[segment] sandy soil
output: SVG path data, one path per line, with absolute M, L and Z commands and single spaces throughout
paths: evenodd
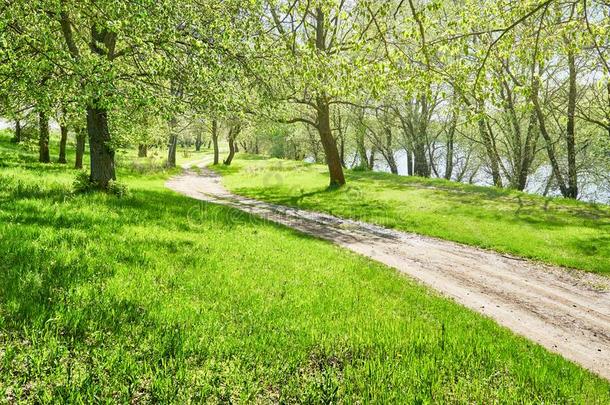
M 413 234 L 391 230 L 365 223 L 342 219 L 329 215 L 270 204 L 232 194 L 223 187 L 217 174 L 205 168 L 206 163 L 200 163 L 197 172 L 189 169 L 168 181 L 166 187 L 195 199 L 226 205 L 329 241 L 392 267 L 471 309 L 489 317 L 518 334 L 526 337 L 605 378 L 610 380 L 610 279 L 593 274 L 544 265 L 459 244 Z

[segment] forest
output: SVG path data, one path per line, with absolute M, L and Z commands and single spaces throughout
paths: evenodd
M 168 167 L 175 165 L 176 145 L 217 146 L 219 138 L 229 144 L 231 153 L 223 162 L 230 164 L 234 150 L 328 164 L 330 185 L 344 185 L 343 169 L 382 170 L 412 176 L 433 177 L 608 203 L 610 155 L 609 7 L 606 1 L 317 1 L 131 2 L 127 3 L 52 1 L 8 1 L 2 5 L 0 86 L 1 114 L 15 130 L 15 142 L 37 143 L 41 162 L 51 161 L 47 147 L 49 121 L 57 122 L 63 133 L 59 161 L 64 162 L 67 142 L 76 148 L 76 166 L 80 168 L 86 142 L 91 153 L 90 181 L 102 189 L 115 179 L 114 156 L 117 149 L 137 147 L 144 156 L 149 148 L 164 149 Z

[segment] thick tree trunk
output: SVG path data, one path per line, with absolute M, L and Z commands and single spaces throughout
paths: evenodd
M 376 155 L 376 149 L 373 147 L 371 150 L 369 159 L 368 160 L 368 169 L 372 171 L 375 167 Z
M 427 160 L 426 146 L 424 142 L 421 142 L 421 139 L 415 142 L 414 153 L 414 167 L 413 171 L 416 176 L 425 177 L 430 177 L 430 167 Z
M 143 157 L 147 157 L 148 145 L 146 144 L 139 144 L 138 147 L 138 157 L 143 158 Z
M 212 123 L 212 134 L 211 134 L 214 152 L 214 157 L 213 164 L 218 166 L 219 162 L 219 156 L 218 135 L 218 125 L 217 120 L 213 120 Z
M 76 135 L 76 144 L 75 169 L 83 169 L 83 159 L 87 134 L 86 128 L 80 128 Z
M 413 168 L 413 155 L 411 151 L 411 150 L 405 148 L 405 150 L 407 157 L 407 167 L 408 165 L 407 172 L 408 176 L 412 176 L 414 175 Z
M 367 153 L 364 138 L 364 131 L 359 131 L 356 136 L 356 146 L 359 159 L 359 163 L 358 168 L 367 170 L 369 169 Z
M 68 130 L 67 126 L 62 124 L 61 126 L 60 124 L 60 135 L 61 133 L 60 142 L 60 147 L 59 152 L 58 163 L 62 164 L 66 164 L 67 163 L 66 158 L 66 147 L 68 135 Z
M 115 167 L 115 153 L 110 144 L 110 134 L 108 124 L 107 112 L 105 109 L 93 107 L 87 107 L 87 128 L 89 140 L 90 154 L 90 181 L 95 184 L 100 188 L 104 189 L 108 189 L 108 183 L 112 180 L 116 180 Z
M 19 119 L 16 119 L 15 122 L 15 131 L 14 136 L 12 140 L 13 143 L 20 143 L 22 139 L 22 130 L 21 123 Z
M 46 112 L 41 111 L 39 114 L 39 162 L 44 163 L 50 163 L 49 142 L 49 120 Z
M 328 104 L 323 97 L 319 97 L 317 101 L 318 125 L 318 130 L 321 142 L 324 150 L 329 173 L 330 180 L 329 185 L 332 187 L 339 187 L 345 185 L 345 179 L 339 153 L 330 125 L 330 109 Z
M 330 182 L 330 187 L 339 187 L 345 185 L 345 179 L 341 162 L 336 142 L 332 134 L 330 122 L 330 107 L 326 95 L 322 93 L 317 96 L 316 101 L 318 123 L 317 125 L 320 138 L 324 150 L 329 172 Z M 326 21 L 326 16 L 322 6 L 317 6 L 316 11 L 316 49 L 322 53 L 327 53 L 327 47 L 326 42 L 327 38 Z

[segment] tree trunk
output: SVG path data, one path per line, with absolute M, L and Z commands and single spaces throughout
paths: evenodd
M 318 122 L 317 126 L 322 145 L 325 153 L 326 161 L 328 166 L 330 179 L 329 183 L 330 187 L 339 187 L 345 185 L 345 179 L 341 162 L 335 139 L 333 137 L 330 122 L 330 107 L 326 96 L 323 92 L 316 97 L 316 106 Z M 316 9 L 316 49 L 323 54 L 327 53 L 327 48 L 326 41 L 327 37 L 326 26 L 326 17 L 324 11 L 320 5 Z
M 108 124 L 107 112 L 105 109 L 93 107 L 87 107 L 87 129 L 89 138 L 90 156 L 90 181 L 102 189 L 108 189 L 108 183 L 112 180 L 116 180 L 115 167 L 115 153 L 110 144 L 110 134 Z
M 236 141 L 236 139 L 239 134 L 241 130 L 239 124 L 231 127 L 229 132 L 228 139 L 229 149 L 229 153 L 227 157 L 222 163 L 227 166 L 231 165 L 233 159 L 235 155 L 238 151 Z
M 414 167 L 413 171 L 416 176 L 425 177 L 430 177 L 430 167 L 427 160 L 426 147 L 424 142 L 420 139 L 415 141 L 414 154 Z
M 15 122 L 15 131 L 14 136 L 12 140 L 13 143 L 20 143 L 22 139 L 22 130 L 21 123 L 19 119 L 16 119 Z
M 578 191 L 575 144 L 575 116 L 577 92 L 576 79 L 575 54 L 571 51 L 568 54 L 569 78 L 568 106 L 566 136 L 567 151 L 568 171 L 568 187 L 566 197 L 574 199 L 578 198 Z
M 413 156 L 412 152 L 408 149 L 405 148 L 405 150 L 407 157 L 407 164 L 408 168 L 407 172 L 408 176 L 412 176 L 414 175 L 413 168 Z
M 212 123 L 212 135 L 211 133 L 214 152 L 214 157 L 213 164 L 218 166 L 219 162 L 219 156 L 218 135 L 218 125 L 216 120 L 213 120 Z
M 66 125 L 62 124 L 60 127 L 61 138 L 60 139 L 60 147 L 59 152 L 58 163 L 62 164 L 66 164 L 67 163 L 66 158 L 66 147 L 68 135 L 68 129 Z
M 170 136 L 168 146 L 168 157 L 166 166 L 170 168 L 176 167 L 176 153 L 178 142 L 178 137 L 176 132 L 177 122 L 176 118 L 172 118 L 169 123 L 170 131 Z
M 356 136 L 356 146 L 359 159 L 359 165 L 358 165 L 360 169 L 369 170 L 368 158 L 364 138 L 364 131 L 359 130 Z
M 318 111 L 318 130 L 320 138 L 325 154 L 327 164 L 329 171 L 330 180 L 329 185 L 332 187 L 339 187 L 345 185 L 345 179 L 338 149 L 335 140 L 332 135 L 330 124 L 329 104 L 320 96 L 317 101 Z
M 560 189 L 562 195 L 567 197 L 568 193 L 568 189 L 563 178 L 553 145 L 553 142 L 546 127 L 546 123 L 543 112 L 539 103 L 539 98 L 538 94 L 540 85 L 539 79 L 535 79 L 532 91 L 532 100 L 539 125 L 540 132 L 545 141 L 546 150 L 552 170 L 552 174 Z
M 143 157 L 147 157 L 148 145 L 144 144 L 139 144 L 138 147 L 138 157 L 143 158 Z
M 49 120 L 46 112 L 41 111 L 39 114 L 39 162 L 44 163 L 50 163 L 49 142 Z
M 202 137 L 201 133 L 198 132 L 197 136 L 196 137 L 195 145 L 195 149 L 198 153 L 201 150 L 202 142 L 203 144 Z
M 83 169 L 83 159 L 85 148 L 87 133 L 85 128 L 80 128 L 76 135 L 76 148 L 75 165 L 75 169 Z
M 455 115 L 448 133 L 446 144 L 446 162 L 444 176 L 445 180 L 451 180 L 453 172 L 454 162 L 453 163 L 454 155 L 454 141 L 456 126 L 457 124 Z
M 371 150 L 369 159 L 368 160 L 368 169 L 372 171 L 373 170 L 374 170 L 375 165 L 376 153 L 376 149 L 373 147 Z
M 478 124 L 479 132 L 485 147 L 486 152 L 494 186 L 499 188 L 503 187 L 502 180 L 499 163 L 497 156 L 494 149 L 493 142 L 491 138 L 492 136 L 489 132 L 484 118 L 478 118 Z

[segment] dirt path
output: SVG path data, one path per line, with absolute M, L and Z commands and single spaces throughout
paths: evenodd
M 221 185 L 220 176 L 205 168 L 207 162 L 201 162 L 199 173 L 190 170 L 168 181 L 166 187 L 195 199 L 226 205 L 329 241 L 392 267 L 429 286 L 469 308 L 492 318 L 502 325 L 610 380 L 610 279 L 592 274 L 542 265 L 446 241 L 388 229 L 356 221 L 340 219 L 329 215 L 275 205 L 231 194 Z

